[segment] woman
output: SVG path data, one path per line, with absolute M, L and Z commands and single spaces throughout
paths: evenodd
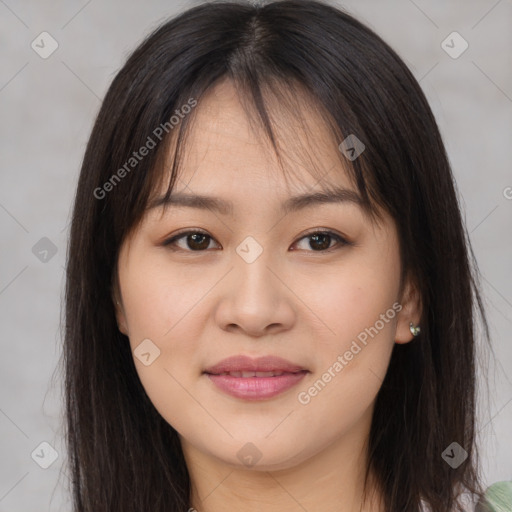
M 87 147 L 77 189 L 68 255 L 65 348 L 68 445 L 75 511 L 116 511 L 319 510 L 372 512 L 453 511 L 482 497 L 475 443 L 475 321 L 479 314 L 489 335 L 448 159 L 433 115 L 416 80 L 393 50 L 372 31 L 341 10 L 315 0 L 288 0 L 259 6 L 230 2 L 198 5 L 162 25 L 137 48 L 115 78 L 103 102 Z

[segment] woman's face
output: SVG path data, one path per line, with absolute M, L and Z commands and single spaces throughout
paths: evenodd
M 196 453 L 230 464 L 264 470 L 289 468 L 335 445 L 347 452 L 361 446 L 368 435 L 374 401 L 385 375 L 394 342 L 410 342 L 409 322 L 418 323 L 419 316 L 412 288 L 406 285 L 404 296 L 399 295 L 400 264 L 397 234 L 392 220 L 386 216 L 383 225 L 373 225 L 355 199 L 357 192 L 341 166 L 337 148 L 323 126 L 310 111 L 303 111 L 311 130 L 309 138 L 287 121 L 281 143 L 289 158 L 294 143 L 306 148 L 318 172 L 294 158 L 292 179 L 287 179 L 262 137 L 255 137 L 230 82 L 224 82 L 198 107 L 185 161 L 174 192 L 186 196 L 211 196 L 223 204 L 192 201 L 171 205 L 163 216 L 161 207 L 150 208 L 138 230 L 123 244 L 119 258 L 120 305 L 116 315 L 121 331 L 128 335 L 138 375 L 155 408 L 178 432 L 186 454 Z M 326 187 L 349 190 L 344 200 L 292 199 L 298 196 L 326 192 Z M 215 366 L 234 356 L 246 356 L 249 360 L 234 360 L 223 367 Z M 185 234 L 166 246 L 164 241 Z

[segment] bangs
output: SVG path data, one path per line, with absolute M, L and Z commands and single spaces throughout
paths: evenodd
M 148 175 L 150 193 L 146 200 L 145 211 L 149 209 L 158 196 L 162 200 L 162 217 L 170 205 L 169 199 L 180 177 L 184 158 L 190 146 L 190 136 L 198 122 L 197 118 L 205 102 L 210 98 L 216 87 L 229 80 L 234 86 L 255 140 L 260 141 L 269 158 L 275 157 L 288 187 L 300 182 L 307 188 L 313 188 L 303 182 L 304 170 L 313 177 L 316 190 L 320 186 L 322 191 L 332 191 L 335 187 L 331 178 L 337 173 L 344 173 L 358 192 L 362 200 L 361 205 L 366 216 L 375 225 L 383 220 L 378 201 L 378 194 L 373 190 L 369 164 L 364 161 L 364 152 L 357 158 L 358 164 L 347 158 L 339 148 L 341 142 L 351 133 L 344 133 L 329 113 L 327 108 L 299 81 L 284 77 L 265 77 L 264 81 L 247 79 L 238 75 L 230 76 L 224 75 L 199 95 L 190 94 L 184 90 L 175 106 L 186 104 L 189 97 L 198 98 L 196 108 L 180 122 L 161 142 L 154 171 Z M 329 169 L 322 166 L 322 150 L 336 152 L 338 159 L 337 164 Z M 314 147 L 311 136 L 318 127 L 310 121 L 322 124 L 323 147 Z

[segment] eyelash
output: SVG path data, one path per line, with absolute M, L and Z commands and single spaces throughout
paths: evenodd
M 297 242 L 305 238 L 311 237 L 318 234 L 327 235 L 336 241 L 337 245 L 324 250 L 315 251 L 311 250 L 306 252 L 325 253 L 330 253 L 340 249 L 345 246 L 354 246 L 355 244 L 335 232 L 328 230 L 319 230 L 317 229 L 306 234 L 297 240 Z M 206 232 L 199 229 L 195 229 L 179 233 L 168 239 L 163 242 L 162 246 L 168 247 L 171 251 L 177 251 L 193 253 L 199 253 L 208 251 L 210 249 L 198 250 L 183 249 L 175 246 L 174 245 L 177 241 L 190 235 L 197 234 L 204 235 L 211 240 L 215 240 Z

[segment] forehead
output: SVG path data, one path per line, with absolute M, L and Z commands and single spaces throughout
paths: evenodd
M 347 162 L 338 150 L 339 141 L 322 117 L 317 104 L 306 93 L 289 94 L 285 103 L 267 91 L 265 95 L 265 105 L 278 149 L 279 159 L 252 104 L 236 88 L 230 80 L 224 80 L 218 84 L 202 98 L 195 110 L 184 144 L 180 149 L 180 162 L 176 190 L 184 189 L 185 185 L 198 192 L 235 193 L 243 185 L 249 185 L 254 189 L 266 188 L 274 193 L 290 195 L 299 191 L 318 190 L 335 187 L 353 188 L 351 178 L 345 167 Z M 165 192 L 168 180 L 164 180 L 160 194 Z M 169 159 L 173 158 L 174 148 L 171 144 Z

